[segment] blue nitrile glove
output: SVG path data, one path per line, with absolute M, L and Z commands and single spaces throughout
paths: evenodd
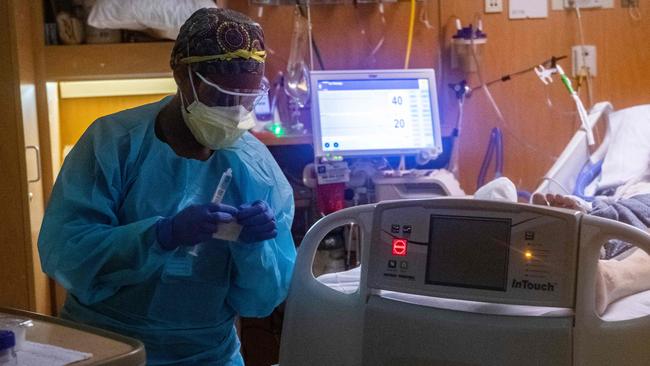
M 210 204 L 201 204 L 191 205 L 178 212 L 176 215 L 158 220 L 156 229 L 158 241 L 163 249 L 172 250 L 179 246 L 192 246 L 210 239 L 217 230 L 220 223 L 227 223 L 233 221 L 238 212 L 236 208 L 223 204 Z
M 238 223 L 243 227 L 239 237 L 239 241 L 249 243 L 258 242 L 274 238 L 277 236 L 276 224 L 273 210 L 264 201 L 258 200 L 251 204 L 244 204 L 238 207 L 239 212 L 236 216 Z

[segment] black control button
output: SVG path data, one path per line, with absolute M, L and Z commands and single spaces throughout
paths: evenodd
M 388 263 L 388 268 L 393 268 L 393 269 L 397 267 L 397 262 L 394 260 L 389 260 Z
M 410 225 L 403 225 L 402 228 L 402 232 L 405 234 L 410 234 L 412 231 L 412 226 Z
M 400 268 L 405 270 L 408 269 L 408 262 L 406 261 L 401 261 L 400 264 Z
M 392 224 L 391 227 L 391 233 L 395 233 L 396 234 L 400 232 L 400 225 L 398 224 Z

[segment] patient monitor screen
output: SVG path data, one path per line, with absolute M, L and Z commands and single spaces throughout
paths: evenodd
M 320 142 L 323 153 L 366 151 L 377 153 L 387 150 L 410 149 L 430 149 L 434 147 L 433 115 L 431 101 L 429 80 L 425 78 L 407 79 L 343 80 L 319 80 L 317 87 L 317 95 L 319 107 L 320 133 Z
M 463 217 L 431 215 L 430 222 L 430 238 L 428 248 L 426 283 L 437 285 L 506 291 L 507 281 L 510 239 L 511 219 Z

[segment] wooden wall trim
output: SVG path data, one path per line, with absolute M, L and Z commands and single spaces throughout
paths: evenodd
M 0 33 L 0 96 L 0 108 L 3 112 L 3 121 L 0 125 L 0 165 L 3 177 L 0 181 L 0 221 L 4 224 L 0 226 L 0 279 L 0 305 L 32 310 L 35 306 L 33 282 L 31 242 L 27 194 L 25 151 L 22 123 L 21 99 L 16 30 L 14 15 L 14 1 L 1 1 L 0 6 L 0 28 L 7 31 Z
M 42 159 L 43 198 L 44 204 L 48 203 L 54 181 L 54 175 L 53 171 L 52 160 L 48 157 L 52 156 L 51 136 L 50 132 L 48 99 L 47 96 L 44 51 L 45 39 L 43 26 L 44 22 L 43 15 L 43 1 L 35 1 L 33 7 L 32 13 L 33 17 L 32 25 L 34 65 L 35 84 L 37 101 L 38 124 L 39 130 L 39 141 Z

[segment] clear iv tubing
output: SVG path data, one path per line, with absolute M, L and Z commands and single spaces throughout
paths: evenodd
M 514 132 L 510 131 L 509 127 L 506 122 L 487 85 L 484 81 L 482 74 L 480 65 L 474 49 L 474 39 L 473 37 L 469 39 L 472 45 L 470 49 L 473 59 L 477 66 L 477 75 L 479 80 L 480 86 L 484 91 L 493 108 L 496 113 L 499 120 L 502 123 L 504 131 L 508 132 L 512 137 L 525 147 L 533 151 L 538 152 L 544 152 L 544 156 L 551 158 L 554 162 L 558 157 L 548 153 L 547 152 L 520 139 Z
M 310 5 L 310 1 L 307 1 L 306 5 L 307 11 L 308 33 L 309 50 L 310 70 L 314 70 L 313 59 L 313 49 L 312 28 L 311 14 Z
M 222 175 L 219 182 L 211 201 L 211 203 L 215 204 L 219 204 L 221 203 L 230 183 L 232 179 L 232 169 L 228 168 Z M 193 256 L 197 256 L 200 249 L 201 244 L 197 244 L 187 253 Z
M 458 108 L 459 112 L 457 117 L 455 138 L 453 144 L 450 160 L 450 164 L 449 169 L 454 176 L 458 179 L 459 177 L 459 165 L 460 143 L 460 138 L 462 129 L 462 125 L 464 105 L 465 93 L 458 100 Z
M 374 58 L 376 54 L 381 48 L 382 47 L 385 40 L 385 34 L 383 34 L 381 38 L 372 50 L 370 55 Z M 379 2 L 378 7 L 379 12 L 381 16 L 380 19 L 382 25 L 385 29 L 386 23 L 384 12 L 384 7 L 382 2 Z
M 578 23 L 579 35 L 581 44 L 583 47 L 586 43 L 585 42 L 584 35 L 583 26 L 580 8 L 579 4 L 575 3 L 574 5 Z M 587 69 L 586 76 L 587 89 L 588 95 L 588 99 L 589 107 L 591 107 L 593 102 L 593 88 L 592 83 L 591 70 Z M 581 47 L 580 52 L 583 64 L 583 68 L 585 68 L 587 64 L 586 61 L 586 56 L 583 49 Z
M 582 102 L 579 97 L 575 91 L 572 87 L 571 82 L 565 74 L 564 71 L 560 65 L 556 65 L 556 69 L 560 75 L 562 81 L 575 103 L 582 126 L 585 131 L 587 135 L 587 141 L 589 146 L 595 145 L 595 141 L 592 129 L 590 127 L 588 121 L 588 114 Z
M 471 53 L 474 61 L 476 65 L 477 73 L 481 86 L 485 92 L 489 100 L 501 123 L 505 124 L 505 120 L 503 116 L 490 91 L 483 79 L 478 58 L 476 55 L 475 48 L 474 33 L 473 35 L 473 31 L 470 38 L 471 46 Z

